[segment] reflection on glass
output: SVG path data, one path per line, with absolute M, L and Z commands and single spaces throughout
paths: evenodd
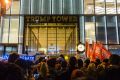
M 98 14 L 105 14 L 105 4 L 104 0 L 95 0 L 95 13 Z
M 72 0 L 63 0 L 63 14 L 72 14 L 73 12 Z
M 107 33 L 108 43 L 111 44 L 116 44 L 117 42 L 117 37 L 116 24 L 116 20 L 115 16 L 107 16 Z
M 0 45 L 0 57 L 2 55 L 4 50 L 4 46 Z
M 6 47 L 6 52 L 8 52 L 8 53 L 12 51 L 12 47 Z
M 17 52 L 17 47 L 13 47 L 12 50 L 13 52 Z
M 6 14 L 10 14 L 10 10 L 9 8 L 6 12 Z
M 73 0 L 72 2 L 73 8 L 73 13 L 75 14 L 79 14 L 83 12 L 81 11 L 83 6 L 80 5 L 84 4 L 82 2 L 82 0 Z
M 85 39 L 91 42 L 93 41 L 91 40 L 95 41 L 96 40 L 95 37 L 95 27 L 94 16 L 86 16 L 85 19 Z
M 8 39 L 9 33 L 8 34 L 9 30 L 9 17 L 6 17 L 4 20 L 4 21 L 3 34 L 2 39 L 2 43 L 8 43 Z
M 112 54 L 116 54 L 120 55 L 120 45 L 109 45 L 108 48 Z
M 9 43 L 18 43 L 18 35 L 19 23 L 19 17 L 14 17 L 16 18 L 12 17 L 11 16 L 10 27 L 9 39 Z
M 0 20 L 0 44 L 1 42 L 2 32 L 1 34 L 2 31 L 2 27 L 1 29 L 2 25 L 1 22 L 2 24 L 1 18 Z
M 41 9 L 41 0 L 31 0 L 31 14 L 39 14 L 39 13 Z
M 20 8 L 20 0 L 13 0 L 11 8 L 11 14 L 19 14 Z
M 84 36 L 85 37 L 84 35 L 85 33 L 84 30 L 85 32 L 84 28 L 85 30 L 84 25 L 84 16 L 80 16 L 79 20 L 81 20 L 79 22 L 80 26 L 79 24 L 80 28 L 79 26 L 80 32 L 80 40 L 83 44 L 85 42 L 84 38 L 85 40 Z
M 4 49 L 5 53 L 3 54 L 11 54 L 13 52 L 17 52 L 17 46 L 4 46 Z
M 48 54 L 56 54 L 56 34 L 57 36 L 56 32 L 56 28 L 50 27 L 52 28 L 48 28 Z
M 52 14 L 62 14 L 62 0 L 52 0 Z
M 58 27 L 57 30 L 57 49 L 58 53 L 59 53 L 63 54 L 65 51 L 65 28 L 61 27 Z
M 29 47 L 29 51 L 34 52 L 38 51 L 37 50 L 37 45 L 40 45 L 37 43 L 38 39 L 32 30 L 29 31 L 31 31 L 30 34 L 29 38 L 30 36 L 28 46 Z
M 19 19 L 19 23 L 20 21 L 19 26 L 19 43 L 22 43 L 23 41 L 23 33 L 24 27 L 23 29 L 24 23 L 23 25 L 24 21 L 24 16 L 20 16 Z M 19 48 L 21 49 L 20 46 Z
M 99 41 L 103 43 L 105 43 L 106 42 L 105 37 L 105 23 L 104 16 L 96 16 L 96 37 L 97 41 Z
M 40 28 L 42 27 L 38 28 L 39 29 L 38 34 L 39 38 L 38 36 L 39 43 L 40 45 L 38 47 L 38 51 L 46 53 L 47 49 L 47 28 L 46 27 Z M 36 30 L 36 32 L 37 32 L 37 31 Z
M 20 5 L 21 9 L 21 12 L 19 13 L 24 14 L 30 14 L 30 1 L 32 0 L 21 0 L 21 7 Z
M 116 14 L 116 0 L 106 0 L 106 14 Z
M 41 14 L 51 14 L 51 0 L 42 0 L 42 5 Z M 36 0 L 34 0 L 34 1 L 35 1 Z
M 117 0 L 117 12 L 120 13 L 120 0 Z
M 84 13 L 87 14 L 94 14 L 94 0 L 84 0 L 84 11 L 85 9 Z
M 117 23 L 118 21 L 118 29 L 119 41 L 120 44 L 120 17 L 119 15 L 117 19 L 118 19 Z

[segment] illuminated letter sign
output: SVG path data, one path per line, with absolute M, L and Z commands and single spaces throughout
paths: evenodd
M 35 15 L 26 15 L 25 18 L 25 22 L 28 23 L 77 23 L 78 21 L 79 16 L 78 18 L 78 16 L 74 16 L 70 15 L 71 16 L 59 15 L 61 16 L 57 15 L 49 15 L 45 16 L 43 15 L 39 16 Z
M 26 60 L 34 61 L 35 60 L 35 56 L 26 56 L 20 55 L 20 58 Z M 1 57 L 4 58 L 2 59 L 8 60 L 9 55 L 5 55 Z

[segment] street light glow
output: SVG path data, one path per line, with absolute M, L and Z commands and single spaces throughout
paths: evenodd
M 5 3 L 8 4 L 9 4 L 10 1 L 9 0 L 5 0 Z
M 8 10 L 11 6 L 12 1 L 10 0 L 4 0 L 4 2 L 6 6 L 6 10 Z
M 0 0 L 0 16 L 6 13 L 7 10 L 11 7 L 12 1 L 13 0 Z

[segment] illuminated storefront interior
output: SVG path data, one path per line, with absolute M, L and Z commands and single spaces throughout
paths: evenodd
M 92 40 L 96 41 L 100 41 L 113 53 L 120 54 L 120 16 L 118 15 L 120 12 L 120 0 L 12 0 L 12 4 L 10 9 L 7 11 L 5 15 L 1 16 L 0 23 L 0 54 L 5 53 L 9 53 L 12 51 L 17 51 L 21 54 L 23 50 L 23 45 L 24 41 L 23 37 L 24 33 L 24 15 L 28 15 L 31 14 L 36 15 L 34 14 L 41 15 L 52 15 L 56 14 L 61 15 L 78 15 L 79 17 L 79 32 L 80 32 L 78 37 L 80 37 L 78 41 L 79 42 L 85 43 L 85 40 L 89 40 L 90 43 L 92 43 Z M 47 28 L 49 30 L 55 30 L 55 33 L 54 36 L 57 35 L 57 29 L 59 28 Z M 36 30 L 43 30 L 47 29 L 42 29 L 41 27 L 38 29 L 36 28 L 31 30 L 35 31 Z M 68 30 L 63 26 L 62 25 L 63 29 L 61 30 Z M 65 32 L 62 34 L 66 34 Z M 45 31 L 48 32 L 50 31 Z
M 70 54 L 75 54 L 77 51 L 77 45 L 79 42 L 79 31 L 78 31 L 79 29 L 78 24 L 79 26 L 78 21 L 79 21 L 78 16 L 73 16 L 65 15 L 67 16 L 59 15 L 50 15 L 42 16 L 44 15 L 39 16 L 41 15 L 38 15 L 34 16 L 36 15 L 30 16 L 32 15 L 28 16 L 30 15 L 26 16 L 25 17 L 25 24 L 24 39 L 25 43 L 24 41 L 24 47 L 28 53 L 31 52 L 35 52 L 37 51 L 44 54 L 50 54 L 48 55 L 55 54 L 65 54 L 63 53 Z

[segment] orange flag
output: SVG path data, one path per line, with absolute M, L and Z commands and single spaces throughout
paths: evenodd
M 101 43 L 97 43 L 93 42 L 93 53 L 92 60 L 94 60 L 95 62 L 96 58 L 100 58 L 98 59 L 102 60 L 104 59 L 104 55 L 102 53 L 102 44 Z
M 104 54 L 105 58 L 109 58 L 111 56 L 111 52 L 107 50 L 103 45 L 102 48 L 102 53 Z
M 102 60 L 106 58 L 109 58 L 111 56 L 111 52 L 106 49 L 104 45 L 100 42 L 98 43 L 101 49 L 101 58 Z
M 92 48 L 90 45 L 86 40 L 86 55 L 89 59 L 90 58 L 91 61 L 95 61 L 97 57 L 98 58 L 101 60 L 101 61 L 105 59 L 105 58 L 109 58 L 111 55 L 111 54 L 104 46 L 101 42 L 97 42 L 96 44 L 96 42 L 92 42 Z
M 91 51 L 90 46 L 88 42 L 87 40 L 85 45 L 86 47 L 86 49 L 85 53 L 87 58 L 90 58 L 90 55 Z
M 90 61 L 95 61 L 96 57 L 95 52 L 96 44 L 93 40 L 92 45 L 92 49 L 90 57 Z
M 105 58 L 105 57 L 102 51 L 103 44 L 100 42 L 98 42 L 97 45 L 99 46 L 100 50 L 99 58 L 100 60 L 104 60 Z
M 100 59 L 100 60 L 104 60 L 105 58 L 109 58 L 111 56 L 111 52 L 108 51 L 101 42 L 98 42 L 96 45 L 96 49 L 95 50 L 96 52 L 95 53 L 96 57 Z

